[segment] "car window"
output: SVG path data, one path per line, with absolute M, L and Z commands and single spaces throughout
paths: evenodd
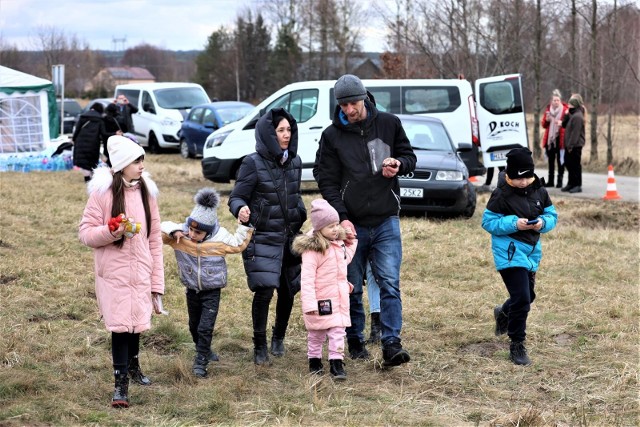
M 461 103 L 459 89 L 454 86 L 442 86 L 440 87 L 434 86 L 432 87 L 407 87 L 403 88 L 403 113 L 413 114 L 440 113 L 451 112 L 457 109 Z
M 222 108 L 218 108 L 217 111 L 222 121 L 221 126 L 223 126 L 229 123 L 234 122 L 241 119 L 251 112 L 254 107 L 250 105 L 242 105 L 238 106 L 228 107 Z
M 146 108 L 145 107 L 154 109 L 154 115 L 155 113 L 155 105 L 148 91 L 143 91 L 142 98 L 142 106 L 144 110 Z
M 190 113 L 188 117 L 188 121 L 197 122 L 195 123 L 200 123 L 203 111 L 203 108 L 194 108 Z
M 317 110 L 318 97 L 319 91 L 316 89 L 306 89 L 288 93 L 277 99 L 265 108 L 266 111 L 275 108 L 283 108 L 289 112 L 295 119 L 299 123 L 303 123 L 307 121 L 316 114 Z
M 158 106 L 167 109 L 189 109 L 196 105 L 210 102 L 203 90 L 197 87 L 182 87 L 180 88 L 174 88 L 158 89 L 154 90 L 154 94 L 158 103 Z
M 140 94 L 140 90 L 132 89 L 118 89 L 116 95 L 116 97 L 121 94 L 125 95 L 131 105 L 138 106 L 138 103 Z
M 522 101 L 519 96 L 520 91 L 515 89 L 515 85 L 519 84 L 517 79 L 503 81 L 486 83 L 480 84 L 479 88 L 480 96 L 479 95 L 480 103 L 485 109 L 494 114 L 505 114 L 518 113 L 522 112 Z
M 445 151 L 452 151 L 452 145 L 449 137 L 444 127 L 441 123 L 436 122 L 412 120 L 402 120 L 403 127 L 413 147 L 420 150 Z
M 202 124 L 206 126 L 207 124 L 211 126 L 216 126 L 216 119 L 214 111 L 208 108 L 206 108 L 205 110 L 204 108 L 204 113 L 202 119 Z

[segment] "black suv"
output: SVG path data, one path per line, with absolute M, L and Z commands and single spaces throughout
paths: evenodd
M 64 99 L 64 118 L 63 122 L 60 127 L 61 134 L 72 134 L 74 126 L 78 118 L 82 111 L 82 107 L 76 100 L 72 99 Z M 58 116 L 62 107 L 60 98 L 57 101 Z

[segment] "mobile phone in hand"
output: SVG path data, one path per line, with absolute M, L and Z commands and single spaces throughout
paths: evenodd
M 539 221 L 539 219 L 531 219 L 533 220 L 529 220 L 525 223 L 528 225 L 530 225 L 537 224 Z

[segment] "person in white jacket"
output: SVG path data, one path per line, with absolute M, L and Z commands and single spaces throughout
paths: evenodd
M 219 195 L 214 189 L 204 188 L 199 191 L 194 198 L 196 205 L 183 225 L 168 221 L 161 223 L 163 241 L 175 250 L 180 279 L 186 290 L 186 297 L 189 320 L 189 329 L 196 348 L 196 353 L 192 370 L 197 377 L 206 377 L 208 361 L 218 361 L 218 356 L 210 349 L 219 306 L 221 289 L 227 285 L 227 267 L 224 255 L 243 252 L 251 238 L 252 228 L 240 224 L 233 235 L 219 224 L 216 211 L 219 203 Z

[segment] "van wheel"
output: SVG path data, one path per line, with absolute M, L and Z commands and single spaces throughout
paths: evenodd
M 195 157 L 193 153 L 189 150 L 189 147 L 187 141 L 183 137 L 180 141 L 180 153 L 182 157 L 186 159 Z
M 476 192 L 473 183 L 469 182 L 468 185 L 467 204 L 462 214 L 465 218 L 471 218 L 475 212 L 476 204 Z
M 149 134 L 149 149 L 152 154 L 160 154 L 162 150 L 158 143 L 158 141 L 154 133 Z

